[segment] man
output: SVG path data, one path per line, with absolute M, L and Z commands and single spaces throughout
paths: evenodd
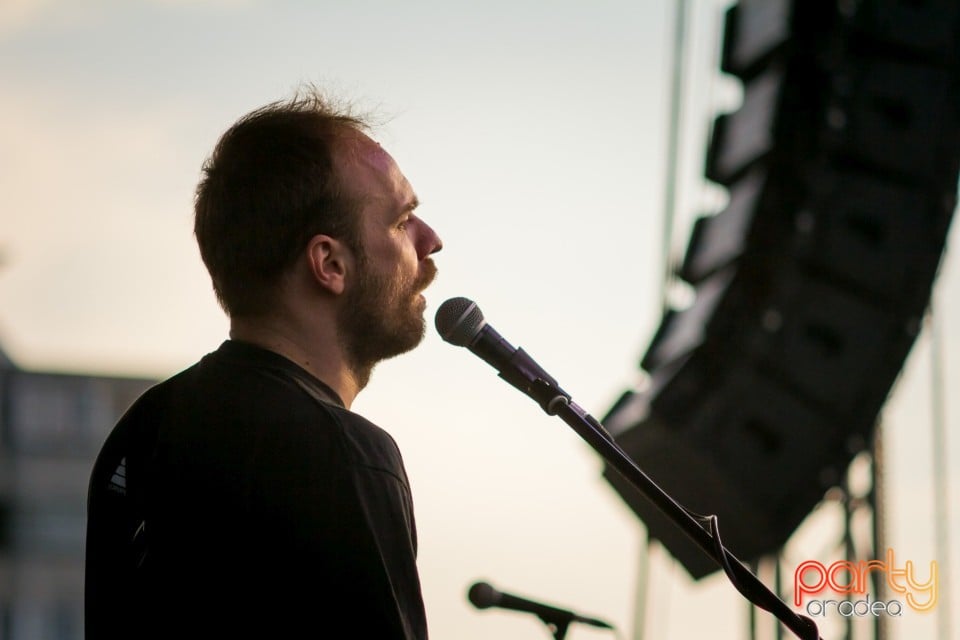
M 440 238 L 416 215 L 417 197 L 391 157 L 364 133 L 364 122 L 336 110 L 312 91 L 289 101 L 271 104 L 242 118 L 222 136 L 206 165 L 196 198 L 195 234 L 219 301 L 230 318 L 230 339 L 194 366 L 149 390 L 129 409 L 106 441 L 92 473 L 88 508 L 86 638 L 198 637 L 427 638 L 426 622 L 415 561 L 416 534 L 409 489 L 400 453 L 388 434 L 348 409 L 377 362 L 414 348 L 424 337 L 424 291 L 437 273 L 430 256 L 441 248 Z

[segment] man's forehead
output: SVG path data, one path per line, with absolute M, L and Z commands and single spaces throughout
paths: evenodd
M 369 165 L 374 162 L 385 163 L 393 160 L 378 141 L 374 140 L 362 132 L 354 129 L 348 129 L 338 136 L 337 153 L 348 163 L 361 163 Z
M 392 157 L 379 143 L 361 132 L 355 131 L 345 140 L 341 150 L 341 157 L 347 172 L 352 173 L 358 170 L 367 180 L 372 179 L 389 187 L 393 190 L 405 192 L 412 195 L 412 188 Z
M 363 164 L 384 173 L 399 172 L 398 167 L 392 157 L 378 142 L 368 139 L 367 144 L 363 145 L 358 154 L 358 161 Z

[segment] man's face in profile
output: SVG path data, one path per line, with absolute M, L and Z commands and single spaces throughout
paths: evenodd
M 394 161 L 378 144 L 358 133 L 341 171 L 347 191 L 359 201 L 360 252 L 356 257 L 353 278 L 346 291 L 340 322 L 340 334 L 351 357 L 358 364 L 369 365 L 410 350 L 419 344 L 425 333 L 424 311 L 427 303 L 421 293 L 434 279 L 437 269 L 429 256 L 443 246 L 433 229 L 415 215 L 418 200 L 411 186 Z

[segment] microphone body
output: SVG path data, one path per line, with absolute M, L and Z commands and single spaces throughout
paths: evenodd
M 571 611 L 551 606 L 507 593 L 499 591 L 486 582 L 477 582 L 471 586 L 468 595 L 470 602 L 479 609 L 484 609 L 493 607 L 535 614 L 547 624 L 568 624 L 572 622 L 578 622 L 601 628 L 612 629 L 612 625 L 602 620 L 579 615 Z
M 560 388 L 556 380 L 552 377 L 521 348 L 514 347 L 486 322 L 478 306 L 469 299 L 459 297 L 447 300 L 438 309 L 435 319 L 436 328 L 444 340 L 457 346 L 464 346 L 495 368 L 503 379 L 538 402 L 548 414 L 555 415 L 558 403 L 566 404 L 571 397 Z

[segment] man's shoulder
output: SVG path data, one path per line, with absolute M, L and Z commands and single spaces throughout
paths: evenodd
M 286 433 L 289 438 L 291 430 L 302 430 L 324 425 L 339 430 L 343 421 L 337 406 L 318 402 L 292 378 L 276 367 L 266 366 L 262 363 L 229 357 L 219 349 L 206 355 L 196 363 L 148 389 L 130 407 L 120 422 L 149 422 L 161 424 L 169 432 L 194 431 L 201 427 L 212 435 L 218 432 L 235 437 L 253 436 L 255 431 Z
M 395 440 L 387 431 L 363 416 L 345 409 L 333 408 L 332 410 L 338 414 L 338 418 L 344 426 L 343 437 L 347 447 L 356 463 L 364 467 L 386 471 L 402 480 L 406 484 L 406 475 L 400 450 Z
M 192 365 L 150 388 L 143 394 L 142 399 L 147 402 L 160 400 L 166 396 L 187 396 L 212 392 L 219 396 L 232 393 L 238 393 L 252 400 L 268 395 L 282 394 L 308 401 L 310 396 L 300 389 L 294 378 L 283 374 L 282 368 L 271 362 L 260 359 L 245 357 L 227 341 L 216 350 L 208 353 Z
M 148 389 L 133 405 L 121 421 L 158 423 L 166 433 L 198 436 L 199 423 L 203 423 L 203 432 L 212 437 L 218 434 L 225 438 L 247 440 L 255 437 L 260 446 L 271 447 L 272 442 L 287 448 L 298 442 L 303 446 L 316 445 L 319 440 L 331 442 L 331 438 L 341 443 L 335 446 L 352 461 L 362 466 L 380 468 L 402 476 L 403 463 L 399 448 L 391 435 L 371 420 L 305 388 L 303 380 L 286 369 L 282 363 L 254 358 L 235 357 L 235 352 L 221 348 L 205 356 L 193 365 Z

